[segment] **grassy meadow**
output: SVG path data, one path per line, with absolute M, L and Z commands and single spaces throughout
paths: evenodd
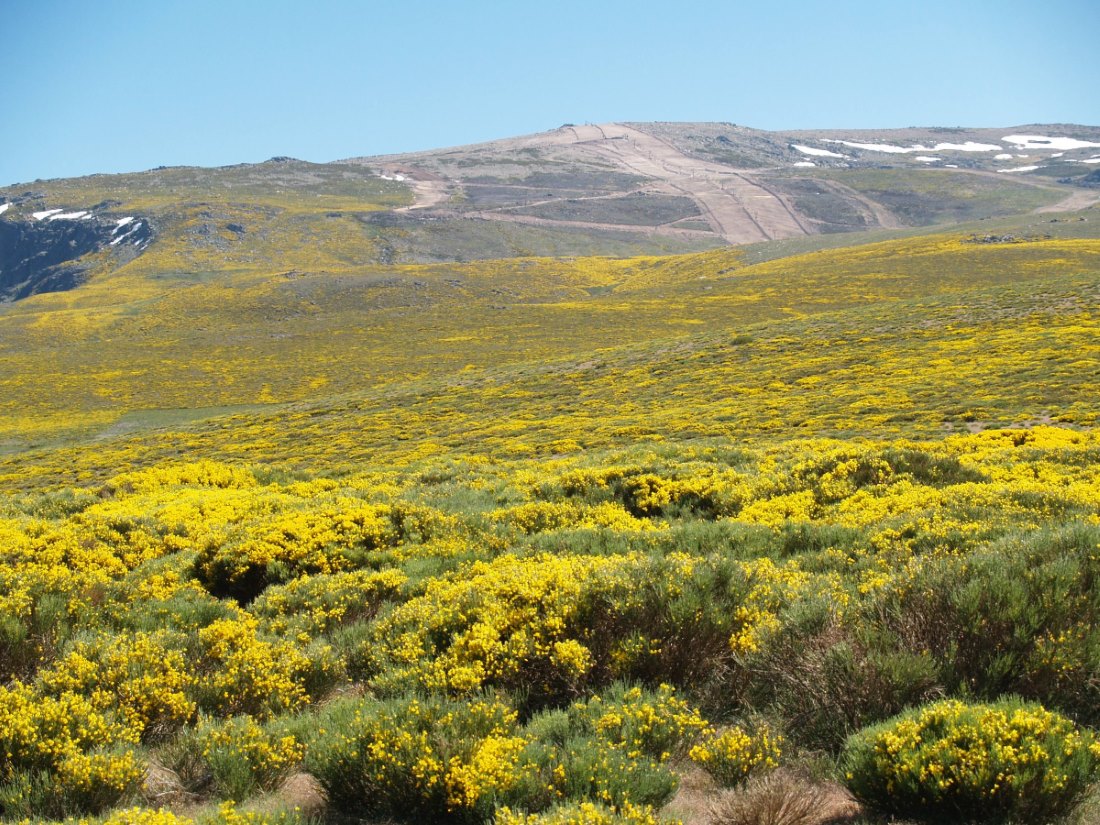
M 119 210 L 153 210 L 160 237 L 144 254 L 122 261 L 108 251 L 85 286 L 3 306 L 0 318 L 0 819 L 116 824 L 414 822 L 517 825 L 816 823 L 1096 821 L 1100 741 L 1100 211 L 994 220 L 920 234 L 913 230 L 668 256 L 516 256 L 466 262 L 388 263 L 378 251 L 401 233 L 368 219 L 410 202 L 406 188 L 375 179 L 366 192 L 361 168 L 274 163 L 286 177 L 279 188 L 239 166 L 216 199 L 198 170 L 167 170 L 118 190 Z M 95 179 L 47 183 L 77 204 L 98 198 Z M 1013 242 L 973 243 L 990 226 Z M 1014 209 L 1046 202 L 1029 188 Z

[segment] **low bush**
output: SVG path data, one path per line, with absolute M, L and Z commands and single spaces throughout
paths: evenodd
M 213 792 L 225 799 L 242 800 L 258 791 L 271 791 L 304 756 L 304 749 L 295 736 L 277 727 L 263 727 L 250 717 L 242 716 L 219 722 L 207 720 L 200 724 L 195 732 L 196 743 L 201 750 L 201 759 L 211 776 Z
M 1091 781 L 1100 753 L 1100 747 L 1091 734 L 1078 729 L 1071 721 L 1038 705 L 1009 698 L 994 704 L 966 704 L 952 699 L 934 703 L 854 734 L 847 743 L 842 758 L 848 786 L 858 799 L 881 811 L 931 821 L 1044 821 L 1067 813 L 1081 797 Z
M 690 750 L 691 760 L 702 767 L 721 787 L 732 787 L 745 782 L 751 775 L 779 767 L 783 738 L 764 723 L 747 729 L 736 726 L 713 732 Z
M 616 808 L 601 804 L 589 802 L 573 802 L 561 804 L 541 813 L 527 813 L 516 811 L 506 807 L 498 810 L 494 819 L 495 825 L 661 825 L 662 821 L 651 807 L 626 804 Z
M 338 701 L 321 711 L 307 751 L 305 767 L 319 779 L 333 807 L 342 812 L 409 819 L 451 819 L 463 821 L 483 821 L 492 813 L 497 799 L 521 778 L 520 755 L 527 741 L 518 735 L 515 711 L 499 700 L 489 697 L 460 701 L 434 696 L 420 698 L 404 697 L 382 702 L 368 699 Z

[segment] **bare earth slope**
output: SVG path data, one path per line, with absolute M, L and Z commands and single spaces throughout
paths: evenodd
M 563 126 L 548 132 L 437 151 L 352 160 L 404 178 L 413 186 L 416 204 L 408 210 L 437 221 L 492 222 L 530 231 L 626 233 L 637 239 L 737 245 L 826 233 L 939 225 L 1027 212 L 1073 210 L 1100 201 L 1100 191 L 1074 186 L 1100 159 L 1100 128 L 1069 125 L 1035 125 L 990 129 L 929 129 L 769 132 L 721 123 L 607 123 Z
M 809 234 L 792 209 L 775 193 L 753 180 L 744 172 L 720 164 L 689 157 L 667 141 L 625 125 L 613 123 L 602 126 L 571 127 L 580 144 L 604 156 L 610 156 L 627 168 L 660 182 L 672 192 L 686 194 L 695 200 L 714 231 L 733 245 Z

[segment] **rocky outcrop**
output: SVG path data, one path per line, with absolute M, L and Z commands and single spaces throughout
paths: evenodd
M 0 220 L 0 301 L 14 301 L 39 293 L 69 290 L 77 286 L 86 278 L 87 264 L 82 261 L 89 255 L 111 247 L 130 254 L 144 249 L 153 236 L 149 222 L 142 218 L 117 218 L 86 211 L 65 212 L 61 210 L 46 210 L 20 219 L 6 216 Z

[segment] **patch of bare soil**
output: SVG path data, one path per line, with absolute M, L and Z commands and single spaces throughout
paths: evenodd
M 753 178 L 750 173 L 688 156 L 664 140 L 621 124 L 613 123 L 596 126 L 572 127 L 561 132 L 574 135 L 577 147 L 614 161 L 616 165 L 659 182 L 669 193 L 685 195 L 693 199 L 714 231 L 733 245 L 803 235 L 812 233 L 781 195 Z
M 1073 193 L 1061 201 L 1035 210 L 1037 213 L 1066 212 L 1076 211 L 1088 208 L 1100 202 L 1100 190 L 1082 190 Z

